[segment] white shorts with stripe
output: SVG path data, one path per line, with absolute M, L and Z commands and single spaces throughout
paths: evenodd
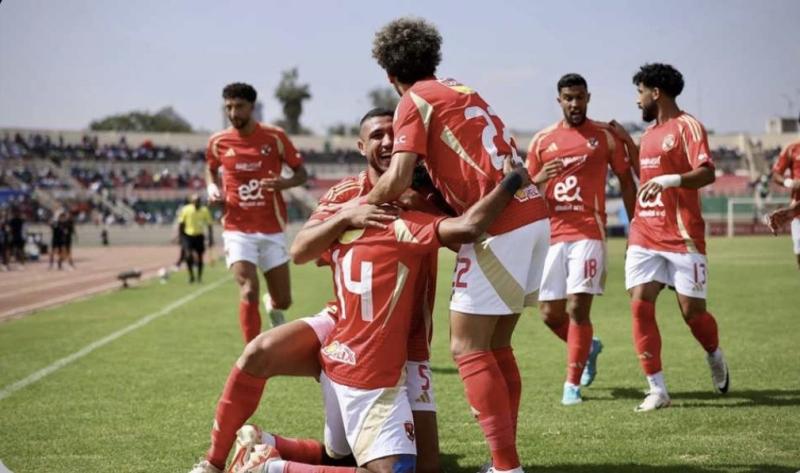
M 284 233 L 274 233 L 270 234 L 260 233 L 246 233 L 226 230 L 222 233 L 225 255 L 228 269 L 237 261 L 247 261 L 257 266 L 261 271 L 266 272 L 289 261 L 289 255 L 287 251 Z
M 707 259 L 705 255 L 697 253 L 680 253 L 654 250 L 637 246 L 629 246 L 626 253 L 625 269 L 626 289 L 650 282 L 659 282 L 674 288 L 678 294 L 696 298 L 706 299 L 707 293 L 708 271 Z
M 322 373 L 320 377 L 326 416 L 324 434 L 326 453 L 333 458 L 341 458 L 352 453 L 359 467 L 373 460 L 392 455 L 416 455 L 415 434 L 412 413 L 405 384 L 400 382 L 397 387 L 366 390 L 342 385 L 335 382 Z
M 549 301 L 565 299 L 568 294 L 587 293 L 597 295 L 603 294 L 606 276 L 606 249 L 604 240 L 586 239 L 577 241 L 559 242 L 551 245 L 547 254 L 539 294 L 539 301 Z
M 450 306 L 451 310 L 468 314 L 491 315 L 505 315 L 522 313 L 523 307 L 535 305 L 549 244 L 550 232 L 549 220 L 545 218 L 500 235 L 489 236 L 472 244 L 463 244 L 458 253 L 453 279 L 453 287 Z

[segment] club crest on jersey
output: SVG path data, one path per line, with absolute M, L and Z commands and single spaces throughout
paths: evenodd
M 413 422 L 408 421 L 404 423 L 406 434 L 409 440 L 413 442 L 415 439 L 415 430 Z
M 667 134 L 664 138 L 662 142 L 662 150 L 664 151 L 668 151 L 672 149 L 675 145 L 676 141 L 675 136 L 671 134 Z
M 352 350 L 344 344 L 334 340 L 332 343 L 322 348 L 321 351 L 323 355 L 332 360 L 354 366 L 356 365 L 356 356 Z
M 590 137 L 587 141 L 587 147 L 593 150 L 597 148 L 599 144 L 598 138 L 594 137 Z
M 261 155 L 269 155 L 271 151 L 271 146 L 269 145 L 265 145 L 261 147 L 260 151 Z

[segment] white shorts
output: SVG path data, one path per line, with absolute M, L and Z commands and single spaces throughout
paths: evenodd
M 577 241 L 556 243 L 550 246 L 546 257 L 539 295 L 539 301 L 550 301 L 564 299 L 569 294 L 587 293 L 597 295 L 603 294 L 606 276 L 605 265 L 606 255 L 605 242 L 601 240 L 587 239 Z
M 410 406 L 412 411 L 421 411 L 436 412 L 436 406 L 433 383 L 433 379 L 429 361 L 421 362 L 407 361 L 406 366 L 406 388 Z
M 224 231 L 222 234 L 227 265 L 229 269 L 234 262 L 243 261 L 251 262 L 264 272 L 268 271 L 289 261 L 289 257 L 286 247 L 285 237 L 283 233 L 266 234 L 262 233 L 246 233 L 235 231 Z
M 625 263 L 626 289 L 630 289 L 641 284 L 656 281 L 675 288 L 676 292 L 686 296 L 705 299 L 707 292 L 708 268 L 706 255 L 696 253 L 680 253 L 661 251 L 648 249 L 637 246 L 630 246 L 627 250 Z
M 791 233 L 793 244 L 793 250 L 796 255 L 800 255 L 800 217 L 795 217 L 791 222 Z
M 314 316 L 309 316 L 298 319 L 299 320 L 306 323 L 315 333 L 321 345 L 322 345 L 335 326 L 336 320 L 330 312 L 330 307 L 326 307 Z
M 413 420 L 405 385 L 401 383 L 398 387 L 366 390 L 342 385 L 330 380 L 323 372 L 320 377 L 326 416 L 324 436 L 326 452 L 333 458 L 341 458 L 352 453 L 359 467 L 373 460 L 392 455 L 416 455 L 416 446 Z
M 536 294 L 539 289 L 544 264 L 549 246 L 550 230 L 549 220 L 545 218 L 500 235 L 490 236 L 471 244 L 463 244 L 459 250 L 453 278 L 453 287 L 450 306 L 451 310 L 468 314 L 499 315 L 517 314 L 522 312 L 523 307 L 532 306 L 536 303 Z

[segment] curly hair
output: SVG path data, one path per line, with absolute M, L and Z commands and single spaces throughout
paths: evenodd
M 257 91 L 250 85 L 245 83 L 237 82 L 226 85 L 223 90 L 222 95 L 223 99 L 232 99 L 239 98 L 247 101 L 251 103 L 255 103 L 257 98 Z
M 668 64 L 658 63 L 652 63 L 641 66 L 639 70 L 633 77 L 633 84 L 636 85 L 642 84 L 649 88 L 658 88 L 667 95 L 673 98 L 677 97 L 682 91 L 684 87 L 684 82 L 682 74 L 672 66 Z
M 372 54 L 379 64 L 390 76 L 395 76 L 401 83 L 412 84 L 421 79 L 434 75 L 437 67 L 441 61 L 441 50 L 442 38 L 434 25 L 420 18 L 405 17 L 394 20 L 379 30 L 374 37 Z

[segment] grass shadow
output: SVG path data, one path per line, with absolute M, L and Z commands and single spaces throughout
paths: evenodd
M 786 406 L 800 406 L 800 390 L 783 390 L 777 389 L 755 390 L 733 390 L 723 395 L 708 391 L 697 391 L 671 392 L 670 396 L 673 401 L 679 401 L 678 407 L 732 407 L 773 406 L 777 407 Z M 613 399 L 626 399 L 639 400 L 643 399 L 644 395 L 642 390 L 631 388 L 613 388 L 610 393 Z M 722 404 L 713 404 L 720 399 L 734 399 L 738 401 L 734 403 L 727 402 Z M 704 402 L 691 402 L 693 401 L 706 401 Z

